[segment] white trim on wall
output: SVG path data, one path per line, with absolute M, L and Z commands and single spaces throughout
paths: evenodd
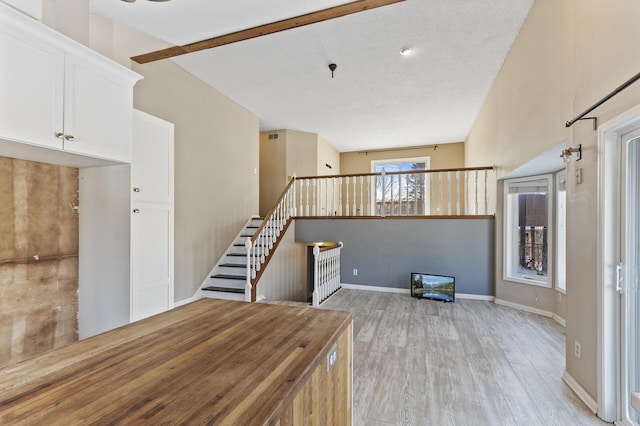
M 342 288 L 350 289 L 355 290 L 362 290 L 380 292 L 390 293 L 405 294 L 410 295 L 410 289 L 398 288 L 386 287 L 372 286 L 353 284 L 345 284 L 341 284 Z M 456 293 L 455 296 L 456 299 L 481 300 L 482 301 L 494 301 L 494 297 L 489 295 L 480 295 L 460 293 Z
M 544 310 L 523 305 L 500 299 L 495 299 L 496 304 L 516 309 L 531 313 L 532 313 L 547 317 L 552 318 L 554 317 L 554 313 Z
M 597 414 L 598 410 L 598 404 L 578 382 L 565 370 L 562 376 L 562 380 L 567 384 L 587 407 L 589 410 L 595 414 Z

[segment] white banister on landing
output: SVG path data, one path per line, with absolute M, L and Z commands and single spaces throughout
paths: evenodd
M 313 255 L 314 253 L 314 286 L 312 296 L 312 303 L 314 307 L 317 307 L 331 295 L 341 288 L 341 276 L 340 272 L 341 264 L 340 259 L 343 243 L 341 242 L 335 245 L 323 247 L 318 243 L 314 244 Z
M 493 167 L 475 167 L 471 168 L 431 170 L 411 170 L 395 172 L 388 172 L 383 169 L 381 172 L 352 175 L 293 177 L 295 183 L 287 194 L 292 204 L 291 214 L 297 218 L 304 217 L 338 216 L 349 217 L 371 216 L 379 217 L 414 216 L 491 216 L 495 214 L 495 202 L 493 195 L 495 183 L 495 171 Z

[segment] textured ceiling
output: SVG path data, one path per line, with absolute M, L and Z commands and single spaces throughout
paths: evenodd
M 176 63 L 258 116 L 263 130 L 288 129 L 318 133 L 341 152 L 464 141 L 507 54 L 534 0 L 409 0 L 403 2 L 321 23 L 174 58 Z M 112 0 L 91 0 L 92 11 L 175 44 L 184 44 L 295 16 L 344 3 L 344 1 L 250 0 L 176 0 L 160 3 L 139 0 L 133 4 Z M 414 55 L 403 57 L 398 53 L 402 46 L 413 46 Z M 338 66 L 333 79 L 328 67 L 329 62 Z

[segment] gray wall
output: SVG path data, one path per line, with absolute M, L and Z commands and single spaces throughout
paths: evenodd
M 295 219 L 295 238 L 297 242 L 330 241 L 344 243 L 341 261 L 341 283 L 408 289 L 411 271 L 456 276 L 456 293 L 494 296 L 494 219 L 335 219 L 329 220 Z M 358 269 L 357 277 L 352 274 L 354 268 Z

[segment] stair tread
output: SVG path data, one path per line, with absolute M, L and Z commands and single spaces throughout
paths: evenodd
M 210 286 L 202 288 L 202 290 L 207 291 L 213 291 L 224 292 L 229 293 L 244 294 L 244 289 L 233 288 L 225 287 L 213 286 Z
M 231 279 L 236 280 L 246 280 L 246 276 L 242 275 L 219 274 L 218 274 L 216 275 L 211 276 L 211 278 Z

